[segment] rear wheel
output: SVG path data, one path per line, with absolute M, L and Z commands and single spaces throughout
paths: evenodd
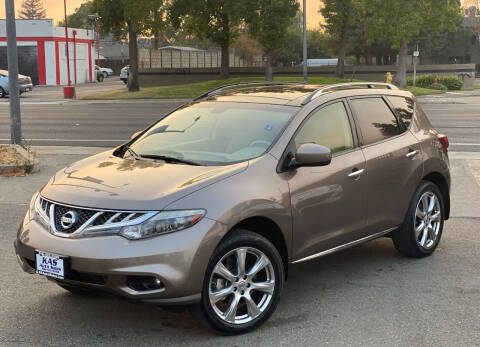
M 434 252 L 440 241 L 443 229 L 444 221 L 444 207 L 443 198 L 438 188 L 434 183 L 427 181 L 422 181 L 412 199 L 405 219 L 402 227 L 392 234 L 392 238 L 396 248 L 399 252 L 407 256 L 421 258 L 429 255 Z
M 285 275 L 282 259 L 274 245 L 265 238 L 255 233 L 244 230 L 234 230 L 218 247 L 213 254 L 207 270 L 202 293 L 202 302 L 193 309 L 193 314 L 216 332 L 229 335 L 245 333 L 256 328 L 265 322 L 275 310 L 279 301 L 283 288 Z
M 98 82 L 103 82 L 104 78 L 103 74 L 99 74 L 97 78 Z
M 4 98 L 6 97 L 6 93 L 4 89 L 1 87 L 0 88 L 0 98 Z

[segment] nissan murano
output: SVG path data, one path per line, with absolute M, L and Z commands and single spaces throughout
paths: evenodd
M 439 244 L 445 220 L 450 217 L 448 138 L 435 130 L 412 95 L 391 85 L 376 83 L 351 83 L 329 86 L 318 86 L 282 83 L 251 83 L 223 87 L 212 91 L 179 108 L 143 131 L 136 133 L 128 143 L 75 163 L 58 172 L 31 200 L 30 207 L 18 231 L 15 247 L 18 260 L 25 271 L 42 275 L 72 293 L 108 292 L 129 299 L 161 306 L 187 307 L 214 331 L 226 334 L 244 333 L 257 327 L 267 320 L 275 310 L 282 294 L 289 264 L 303 262 L 381 237 L 389 237 L 398 251 L 406 256 L 419 258 L 430 255 Z

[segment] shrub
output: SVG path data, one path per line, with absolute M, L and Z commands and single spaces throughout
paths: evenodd
M 448 90 L 447 86 L 444 85 L 440 83 L 435 84 L 437 85 L 431 84 L 433 85 L 428 86 L 428 89 L 432 89 L 446 91 Z
M 433 75 L 426 74 L 428 75 L 421 75 L 417 76 L 416 81 L 416 86 L 419 87 L 426 88 L 433 84 L 434 82 Z M 413 86 L 413 77 L 408 77 L 407 79 L 407 83 L 409 86 Z
M 449 91 L 450 90 L 461 90 L 463 87 L 463 83 L 458 77 L 454 76 L 446 76 L 444 77 L 439 77 L 438 79 L 438 83 L 443 85 L 447 87 Z

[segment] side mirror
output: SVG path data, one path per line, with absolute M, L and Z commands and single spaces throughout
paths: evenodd
M 324 146 L 316 144 L 310 143 L 302 144 L 297 150 L 294 158 L 290 164 L 290 167 L 299 167 L 308 166 L 312 167 L 317 166 L 325 166 L 330 164 L 332 157 L 330 149 Z
M 130 138 L 132 140 L 138 136 L 142 131 L 138 131 L 134 133 L 133 133 Z

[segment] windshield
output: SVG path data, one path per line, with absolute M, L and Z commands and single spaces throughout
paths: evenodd
M 129 147 L 140 157 L 169 157 L 197 163 L 203 165 L 224 165 L 256 158 L 264 154 L 280 133 L 294 114 L 298 111 L 297 107 L 223 102 L 203 102 L 180 109 L 160 121 L 137 140 Z

